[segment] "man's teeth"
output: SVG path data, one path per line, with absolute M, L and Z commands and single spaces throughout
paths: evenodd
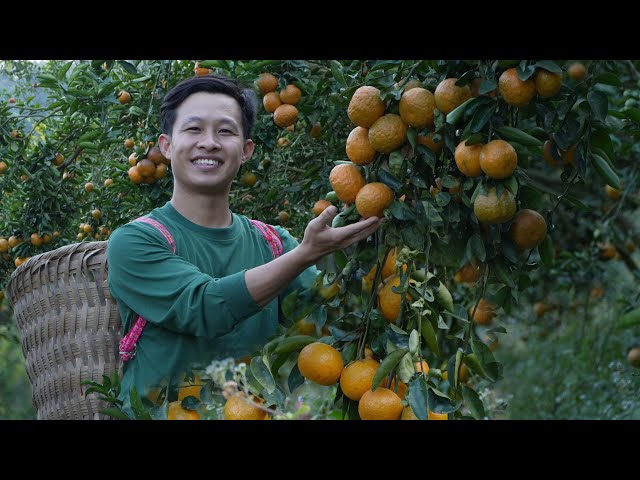
M 207 165 L 212 165 L 216 166 L 220 164 L 220 162 L 216 160 L 206 159 L 197 159 L 193 161 L 194 164 Z

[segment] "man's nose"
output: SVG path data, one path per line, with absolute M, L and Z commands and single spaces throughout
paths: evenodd
M 204 132 L 199 142 L 199 146 L 210 150 L 213 149 L 220 149 L 220 142 L 218 137 L 215 132 Z

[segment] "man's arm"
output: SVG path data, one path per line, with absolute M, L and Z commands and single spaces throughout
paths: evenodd
M 305 230 L 303 241 L 294 249 L 266 264 L 247 270 L 245 274 L 245 280 L 248 291 L 255 302 L 262 307 L 267 304 L 284 290 L 294 278 L 308 267 L 314 264 L 322 257 L 336 250 L 343 249 L 356 242 L 365 239 L 379 228 L 383 220 L 376 217 L 372 217 L 344 227 L 334 228 L 328 226 L 336 215 L 337 211 L 336 207 L 330 206 L 323 211 L 321 215 L 310 221 Z

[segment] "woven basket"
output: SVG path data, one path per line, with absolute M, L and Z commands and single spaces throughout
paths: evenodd
M 71 244 L 33 257 L 13 272 L 7 290 L 21 335 L 22 350 L 26 361 L 26 368 L 32 387 L 32 397 L 38 419 L 100 419 L 111 418 L 100 414 L 100 410 L 110 405 L 91 394 L 85 399 L 83 392 L 88 387 L 80 384 L 86 379 L 103 383 L 103 374 L 111 377 L 116 370 L 122 371 L 118 353 L 118 342 L 121 335 L 121 323 L 116 302 L 111 296 L 107 284 L 106 241 Z

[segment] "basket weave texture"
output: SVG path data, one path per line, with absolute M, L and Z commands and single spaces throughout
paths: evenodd
M 122 334 L 122 327 L 116 301 L 111 297 L 107 283 L 106 241 L 71 244 L 33 257 L 14 271 L 7 288 L 7 294 L 14 308 L 14 315 L 21 334 L 21 341 L 27 371 L 32 387 L 32 397 L 38 419 L 109 419 L 98 411 L 111 405 L 91 394 L 85 398 L 83 391 L 88 387 L 80 382 L 87 380 L 103 383 L 103 374 L 111 377 L 116 370 L 121 371 L 121 364 L 118 355 L 118 342 Z

